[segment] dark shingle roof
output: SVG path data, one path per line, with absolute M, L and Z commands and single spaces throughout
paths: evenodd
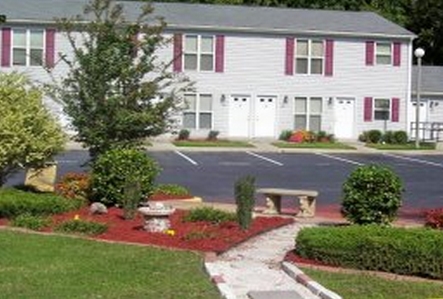
M 155 15 L 164 16 L 169 28 L 178 29 L 210 30 L 216 28 L 217 30 L 308 34 L 349 35 L 384 37 L 411 38 L 414 34 L 372 12 L 357 12 L 277 8 L 222 5 L 213 5 L 178 3 L 154 3 Z M 88 0 L 0 0 L 0 13 L 6 15 L 9 22 L 31 21 L 36 22 L 51 22 L 56 17 L 68 17 L 81 13 Z M 135 18 L 138 14 L 141 2 L 123 2 L 128 20 Z
M 443 66 L 422 66 L 422 74 L 421 91 L 423 95 L 433 95 L 443 94 Z M 417 88 L 417 83 L 418 67 L 414 66 L 412 70 L 412 91 L 415 95 Z

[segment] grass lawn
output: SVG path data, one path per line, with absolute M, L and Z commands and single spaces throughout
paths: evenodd
M 278 141 L 280 142 L 275 142 L 271 144 L 279 148 L 308 148 L 329 149 L 351 149 L 349 150 L 355 149 L 354 147 L 341 143 L 337 142 L 333 143 L 321 142 L 311 142 L 313 143 L 306 142 L 300 143 L 290 142 Z
M 433 143 L 420 143 L 420 148 L 417 149 L 415 146 L 415 143 L 409 143 L 405 144 L 366 144 L 367 147 L 383 150 L 435 150 L 435 144 Z
M 179 141 L 175 141 L 172 143 L 176 146 L 181 147 L 236 147 L 245 147 L 249 148 L 254 147 L 253 145 L 245 141 L 220 140 L 213 141 L 199 140 L 183 140 Z
M 164 250 L 146 247 L 104 243 L 100 242 L 57 236 L 45 236 L 0 230 L 0 271 L 1 275 L 0 284 L 0 298 L 43 298 L 47 299 L 74 298 L 160 298 L 164 299 L 181 298 L 220 298 L 216 289 L 204 272 L 201 257 L 196 254 L 188 252 Z
M 424 282 L 392 280 L 365 274 L 355 274 L 335 273 L 307 268 L 301 269 L 309 276 L 324 286 L 340 295 L 345 299 L 392 299 L 396 298 L 407 299 L 416 299 L 443 298 L 443 283 Z

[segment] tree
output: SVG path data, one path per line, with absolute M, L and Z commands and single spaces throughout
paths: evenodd
M 27 77 L 18 73 L 0 73 L 0 138 L 1 142 L 0 151 L 0 187 L 4 184 L 9 175 L 22 168 L 27 167 L 39 168 L 44 166 L 54 155 L 62 151 L 66 139 L 61 127 L 45 107 L 42 101 L 42 91 L 32 85 Z
M 88 147 L 92 160 L 98 155 L 112 148 L 127 148 L 138 147 L 146 137 L 158 135 L 171 128 L 172 122 L 171 114 L 177 109 L 178 99 L 177 95 L 186 85 L 184 79 L 168 71 L 172 61 L 166 62 L 160 60 L 156 53 L 170 41 L 162 35 L 165 24 L 164 20 L 152 16 L 153 8 L 148 4 L 141 7 L 140 15 L 134 20 L 125 20 L 123 6 L 111 0 L 93 0 L 85 6 L 84 15 L 67 19 L 58 19 L 60 30 L 64 32 L 73 50 L 73 55 L 62 55 L 61 60 L 68 65 L 68 75 L 57 86 L 55 96 L 64 106 L 65 113 L 70 117 L 77 132 L 76 140 Z

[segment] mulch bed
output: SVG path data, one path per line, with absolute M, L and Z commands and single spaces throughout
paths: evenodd
M 135 243 L 147 245 L 152 245 L 169 248 L 173 248 L 190 250 L 221 253 L 243 242 L 252 237 L 262 233 L 294 222 L 293 218 L 271 217 L 256 217 L 248 230 L 242 230 L 236 222 L 227 222 L 220 224 L 213 224 L 206 222 L 183 222 L 183 217 L 187 211 L 181 210 L 177 210 L 170 216 L 171 228 L 174 232 L 174 236 L 164 233 L 153 233 L 143 230 L 143 217 L 139 214 L 132 220 L 125 220 L 123 217 L 123 210 L 116 208 L 109 208 L 107 214 L 97 215 L 91 215 L 87 206 L 79 210 L 53 216 L 53 224 L 55 225 L 68 220 L 72 220 L 78 215 L 79 219 L 86 221 L 91 221 L 108 224 L 108 228 L 107 232 L 91 238 L 111 241 Z M 43 232 L 52 232 L 52 228 L 45 228 Z M 3 219 L 3 225 L 7 223 Z

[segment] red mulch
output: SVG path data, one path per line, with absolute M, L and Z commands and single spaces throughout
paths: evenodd
M 90 215 L 88 208 L 86 207 L 79 210 L 53 216 L 53 220 L 54 224 L 60 223 L 64 221 L 74 219 L 75 215 L 79 215 L 80 220 L 100 222 L 108 224 L 108 229 L 106 233 L 92 237 L 97 239 L 153 245 L 170 248 L 175 248 L 207 252 L 212 251 L 217 253 L 221 253 L 246 240 L 261 233 L 295 222 L 292 218 L 272 217 L 256 217 L 248 230 L 243 231 L 236 222 L 228 222 L 217 225 L 206 222 L 183 222 L 182 219 L 186 212 L 183 210 L 178 210 L 170 216 L 171 228 L 176 234 L 172 236 L 165 233 L 151 233 L 143 230 L 143 218 L 138 213 L 134 220 L 123 220 L 123 210 L 116 208 L 109 208 L 107 214 L 99 215 Z M 45 232 L 51 232 L 52 228 L 47 228 Z
M 302 264 L 314 266 L 331 266 L 327 264 L 320 261 L 304 258 L 298 255 L 292 250 L 291 250 L 285 255 L 284 260 L 295 264 Z

